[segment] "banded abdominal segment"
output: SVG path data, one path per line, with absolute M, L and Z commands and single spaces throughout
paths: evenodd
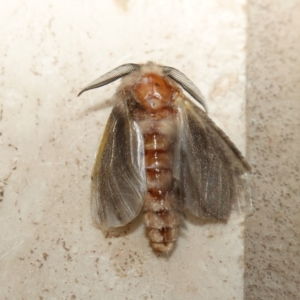
M 173 160 L 170 141 L 169 137 L 159 132 L 154 132 L 156 133 L 144 135 L 145 145 L 145 160 L 147 181 L 148 191 L 143 208 L 145 225 L 146 225 L 151 245 L 154 250 L 161 252 L 167 252 L 171 251 L 177 238 L 178 227 L 180 222 L 178 213 L 176 210 L 176 204 L 173 191 L 173 179 L 172 160 Z M 164 120 L 159 122 L 162 126 Z

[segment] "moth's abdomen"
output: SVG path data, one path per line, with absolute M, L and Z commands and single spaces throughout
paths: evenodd
M 151 246 L 156 251 L 166 253 L 171 251 L 177 238 L 179 223 L 180 222 L 178 213 L 176 209 L 175 201 L 173 193 L 173 178 L 172 151 L 169 136 L 161 133 L 149 133 L 144 135 L 145 147 L 145 160 L 147 183 L 148 190 L 143 208 L 144 220 L 147 230 Z

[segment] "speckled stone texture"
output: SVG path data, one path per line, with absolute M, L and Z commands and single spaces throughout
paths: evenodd
M 253 169 L 254 191 L 254 215 L 246 221 L 246 261 L 245 300 L 256 299 L 300 299 L 300 173 L 300 21 L 300 0 L 281 1 L 281 0 L 249 1 L 248 50 L 247 98 L 248 106 L 248 153 Z

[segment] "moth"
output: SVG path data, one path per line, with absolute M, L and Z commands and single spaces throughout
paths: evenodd
M 183 223 L 185 209 L 198 218 L 227 221 L 232 210 L 247 211 L 251 206 L 248 181 L 250 167 L 239 151 L 221 129 L 216 126 L 206 113 L 207 109 L 203 96 L 195 84 L 177 69 L 149 62 L 145 64 L 125 64 L 101 76 L 82 90 L 79 95 L 86 91 L 103 86 L 121 78 L 123 79 L 114 96 L 115 104 L 108 120 L 92 171 L 91 196 L 91 205 L 92 215 L 102 228 L 106 230 L 126 225 L 142 213 L 151 247 L 157 252 L 167 254 L 171 252 L 177 239 L 179 230 Z M 187 97 L 183 90 L 193 97 L 200 105 L 196 104 Z

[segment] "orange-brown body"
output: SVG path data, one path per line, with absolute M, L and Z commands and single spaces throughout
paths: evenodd
M 138 124 L 143 135 L 144 141 L 146 174 L 147 184 L 147 193 L 143 208 L 144 220 L 148 233 L 149 240 L 152 247 L 155 251 L 168 253 L 173 249 L 177 236 L 180 223 L 180 216 L 177 210 L 174 192 L 173 179 L 173 145 L 176 141 L 176 134 L 178 110 L 174 102 L 179 91 L 162 77 L 156 74 L 144 74 L 144 75 L 134 86 L 131 91 L 136 102 L 131 107 L 131 111 L 134 119 Z

